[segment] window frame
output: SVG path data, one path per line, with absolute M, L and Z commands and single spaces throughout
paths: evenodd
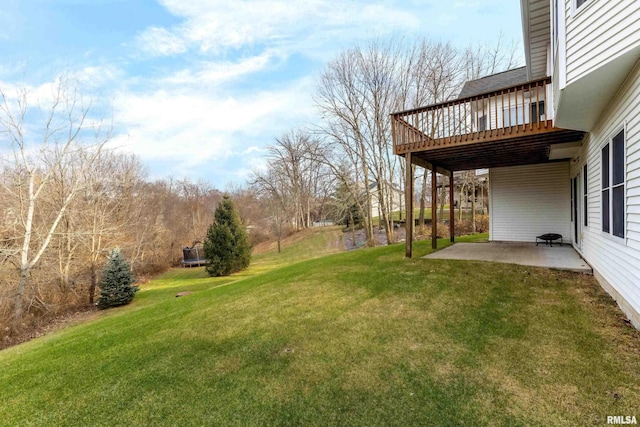
M 594 0 L 572 0 L 570 4 L 570 11 L 571 17 L 574 17 L 580 15 L 584 10 L 589 9 L 591 5 L 596 1 Z M 583 1 L 580 3 L 579 5 L 579 1 Z
M 505 107 L 502 112 L 503 116 L 503 120 L 505 124 L 505 127 L 509 127 L 526 125 L 530 123 L 530 103 L 525 103 L 524 106 L 515 105 L 510 107 Z
M 583 227 L 586 228 L 589 226 L 588 215 L 588 192 L 589 194 L 588 187 L 588 165 L 589 164 L 585 163 L 582 168 L 583 177 L 582 181 L 583 191 Z
M 477 132 L 482 132 L 488 130 L 487 127 L 487 116 L 488 115 L 484 114 L 482 115 L 477 117 Z
M 600 215 L 601 223 L 601 234 L 619 242 L 626 242 L 627 236 L 627 201 L 626 203 L 627 178 L 626 174 L 627 170 L 626 158 L 627 152 L 627 128 L 626 123 L 621 126 L 617 127 L 613 133 L 605 140 L 600 149 L 600 163 L 601 167 L 600 172 L 601 177 L 600 182 L 600 201 L 601 211 Z M 614 141 L 622 134 L 622 150 L 619 154 L 622 158 L 620 166 L 622 167 L 621 176 L 621 181 L 616 183 L 614 180 L 615 172 L 621 172 L 615 167 L 617 156 L 614 160 L 614 154 L 615 150 Z M 621 189 L 622 193 L 621 212 L 615 208 L 614 191 Z M 621 230 L 615 227 L 617 215 L 621 215 Z M 607 164 L 605 168 L 605 150 L 606 149 Z M 603 175 L 606 169 L 607 176 Z M 605 201 L 605 192 L 607 196 Z

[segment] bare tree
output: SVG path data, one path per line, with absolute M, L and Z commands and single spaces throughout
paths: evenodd
M 262 204 L 269 216 L 269 224 L 276 238 L 278 254 L 281 252 L 281 240 L 283 237 L 284 227 L 291 215 L 291 204 L 288 203 L 289 197 L 289 190 L 286 176 L 282 175 L 278 169 L 269 169 L 265 172 L 254 171 L 250 180 L 251 185 L 253 186 L 261 197 Z
M 70 205 L 84 186 L 84 173 L 93 165 L 103 146 L 111 136 L 110 127 L 88 119 L 91 104 L 84 101 L 81 93 L 67 76 L 61 76 L 51 86 L 48 106 L 41 99 L 37 109 L 31 104 L 35 96 L 25 89 L 21 90 L 13 97 L 1 90 L 2 102 L 0 106 L 0 129 L 5 143 L 11 152 L 2 158 L 5 179 L 2 184 L 17 206 L 20 226 L 19 247 L 15 254 L 10 254 L 17 269 L 18 275 L 15 291 L 12 326 L 15 330 L 20 327 L 24 310 L 25 291 L 32 270 L 38 264 L 53 238 Z M 47 197 L 56 193 L 57 182 L 58 198 Z M 40 118 L 40 125 L 33 124 Z
M 397 96 L 399 89 L 398 76 L 401 48 L 399 42 L 392 40 L 387 42 L 375 41 L 363 48 L 356 47 L 344 52 L 328 64 L 321 76 L 315 96 L 315 100 L 324 120 L 320 130 L 329 138 L 331 144 L 342 152 L 342 156 L 352 162 L 352 167 L 356 174 L 355 184 L 360 186 L 365 196 L 366 212 L 364 218 L 365 231 L 368 243 L 373 244 L 372 202 L 373 196 L 377 198 L 389 243 L 394 242 L 390 198 L 391 187 L 395 180 L 397 159 L 393 156 L 390 143 L 391 139 L 388 116 L 392 109 L 398 105 Z
M 79 199 L 76 214 L 82 220 L 78 226 L 80 229 L 73 240 L 84 249 L 83 253 L 87 255 L 90 275 L 88 298 L 89 304 L 93 304 L 97 281 L 97 273 L 102 266 L 103 261 L 106 257 L 108 249 L 118 246 L 122 247 L 126 246 L 125 228 L 133 222 L 137 222 L 137 218 L 126 214 L 134 202 L 132 190 L 143 179 L 144 173 L 143 168 L 136 157 L 105 151 L 96 160 L 93 167 L 85 173 L 85 186 Z
M 266 172 L 254 171 L 251 180 L 251 184 L 261 196 L 261 200 L 268 205 L 272 222 L 277 217 L 277 226 L 272 226 L 273 231 L 280 237 L 283 224 L 288 221 L 296 231 L 309 227 L 322 209 L 322 203 L 327 194 L 327 165 L 320 160 L 321 145 L 308 134 L 300 130 L 292 130 L 277 138 L 274 145 L 268 147 Z
M 359 87 L 358 52 L 353 49 L 342 53 L 327 65 L 320 78 L 314 99 L 323 118 L 320 130 L 326 137 L 324 141 L 328 144 L 328 151 L 339 151 L 342 158 L 349 161 L 354 174 L 354 183 L 364 195 L 363 220 L 367 244 L 374 245 L 373 226 L 371 219 L 372 194 L 371 189 L 371 174 L 372 168 L 369 164 L 370 160 L 367 151 L 368 147 L 365 138 L 363 120 L 366 113 Z
M 413 45 L 406 55 L 403 66 L 404 70 L 402 87 L 403 92 L 399 100 L 402 104 L 398 110 L 414 108 L 446 101 L 456 97 L 462 85 L 465 73 L 465 56 L 459 51 L 448 44 L 432 42 L 428 40 L 422 40 Z M 419 201 L 420 208 L 419 215 L 419 223 L 424 226 L 425 220 L 425 204 L 430 194 L 427 190 L 427 186 L 429 174 L 425 172 L 422 177 Z M 435 117 L 430 123 L 431 128 L 426 130 L 428 134 L 433 134 L 440 124 L 439 118 Z
M 519 57 L 520 48 L 519 43 L 515 39 L 508 43 L 504 41 L 504 36 L 501 32 L 497 40 L 494 44 L 481 44 L 469 45 L 464 53 L 465 61 L 464 74 L 465 80 L 473 80 L 488 75 L 511 69 L 521 65 Z
M 277 138 L 275 144 L 268 147 L 268 168 L 276 175 L 288 194 L 287 201 L 293 213 L 292 221 L 295 229 L 299 230 L 310 226 L 311 220 L 311 213 L 313 204 L 315 185 L 321 178 L 323 165 L 315 160 L 315 153 L 316 142 L 311 140 L 309 135 L 299 130 L 292 130 Z
M 386 41 L 375 40 L 364 47 L 356 47 L 344 52 L 327 66 L 320 79 L 315 99 L 323 117 L 323 123 L 320 130 L 327 136 L 331 148 L 339 151 L 344 159 L 350 160 L 355 176 L 355 183 L 361 186 L 367 201 L 365 224 L 368 238 L 372 235 L 371 213 L 371 199 L 377 198 L 389 243 L 394 242 L 392 222 L 393 213 L 402 203 L 394 202 L 394 194 L 398 191 L 402 195 L 403 172 L 404 166 L 392 152 L 389 114 L 394 111 L 421 106 L 450 99 L 456 95 L 463 81 L 465 60 L 462 53 L 449 45 L 424 40 L 414 44 L 408 44 L 399 39 Z M 436 127 L 439 123 L 436 119 L 431 126 Z M 420 198 L 423 205 L 426 195 Z

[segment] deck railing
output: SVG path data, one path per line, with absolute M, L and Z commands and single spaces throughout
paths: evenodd
M 546 114 L 546 101 L 551 89 L 551 79 L 548 77 L 512 87 L 433 105 L 391 114 L 394 146 L 394 153 L 399 154 L 416 150 L 425 150 L 474 142 L 484 141 L 540 131 L 554 127 Z

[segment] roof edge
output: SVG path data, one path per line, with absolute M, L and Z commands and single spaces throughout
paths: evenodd
M 515 85 L 527 83 L 525 82 L 529 81 L 526 65 L 520 67 L 514 68 L 495 73 L 472 80 L 466 81 L 459 93 L 458 99 L 464 98 L 486 92 L 491 91 L 509 88 Z M 511 76 L 518 75 L 519 77 L 524 74 L 521 78 L 514 80 L 512 78 L 507 81 L 498 82 L 496 86 L 495 79 L 508 78 Z M 486 84 L 493 81 L 494 83 L 480 89 L 475 86 Z
M 523 31 L 523 42 L 525 53 L 525 60 L 528 80 L 532 80 L 531 61 L 531 50 L 529 42 L 530 38 L 530 31 L 529 8 L 529 0 L 520 0 L 521 6 L 522 29 Z

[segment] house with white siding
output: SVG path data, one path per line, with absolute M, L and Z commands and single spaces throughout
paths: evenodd
M 395 184 L 386 182 L 384 184 L 384 191 L 383 193 L 378 182 L 373 182 L 369 184 L 369 189 L 372 195 L 371 201 L 370 218 L 379 218 L 382 223 L 382 205 L 381 200 L 382 194 L 384 194 L 386 205 L 391 212 L 401 211 L 403 208 L 403 200 L 404 194 L 401 189 L 396 186 Z
M 466 83 L 458 99 L 392 114 L 394 153 L 404 157 L 407 165 L 418 164 L 435 174 L 453 175 L 454 171 L 489 167 L 490 199 L 490 239 L 496 241 L 535 242 L 536 236 L 546 233 L 560 233 L 590 265 L 598 281 L 614 298 L 635 326 L 640 328 L 640 0 L 521 0 L 526 66 Z M 407 195 L 412 193 L 413 179 L 409 171 L 406 179 Z M 407 256 L 411 255 L 411 236 L 407 235 Z M 407 215 L 413 209 L 407 205 Z

